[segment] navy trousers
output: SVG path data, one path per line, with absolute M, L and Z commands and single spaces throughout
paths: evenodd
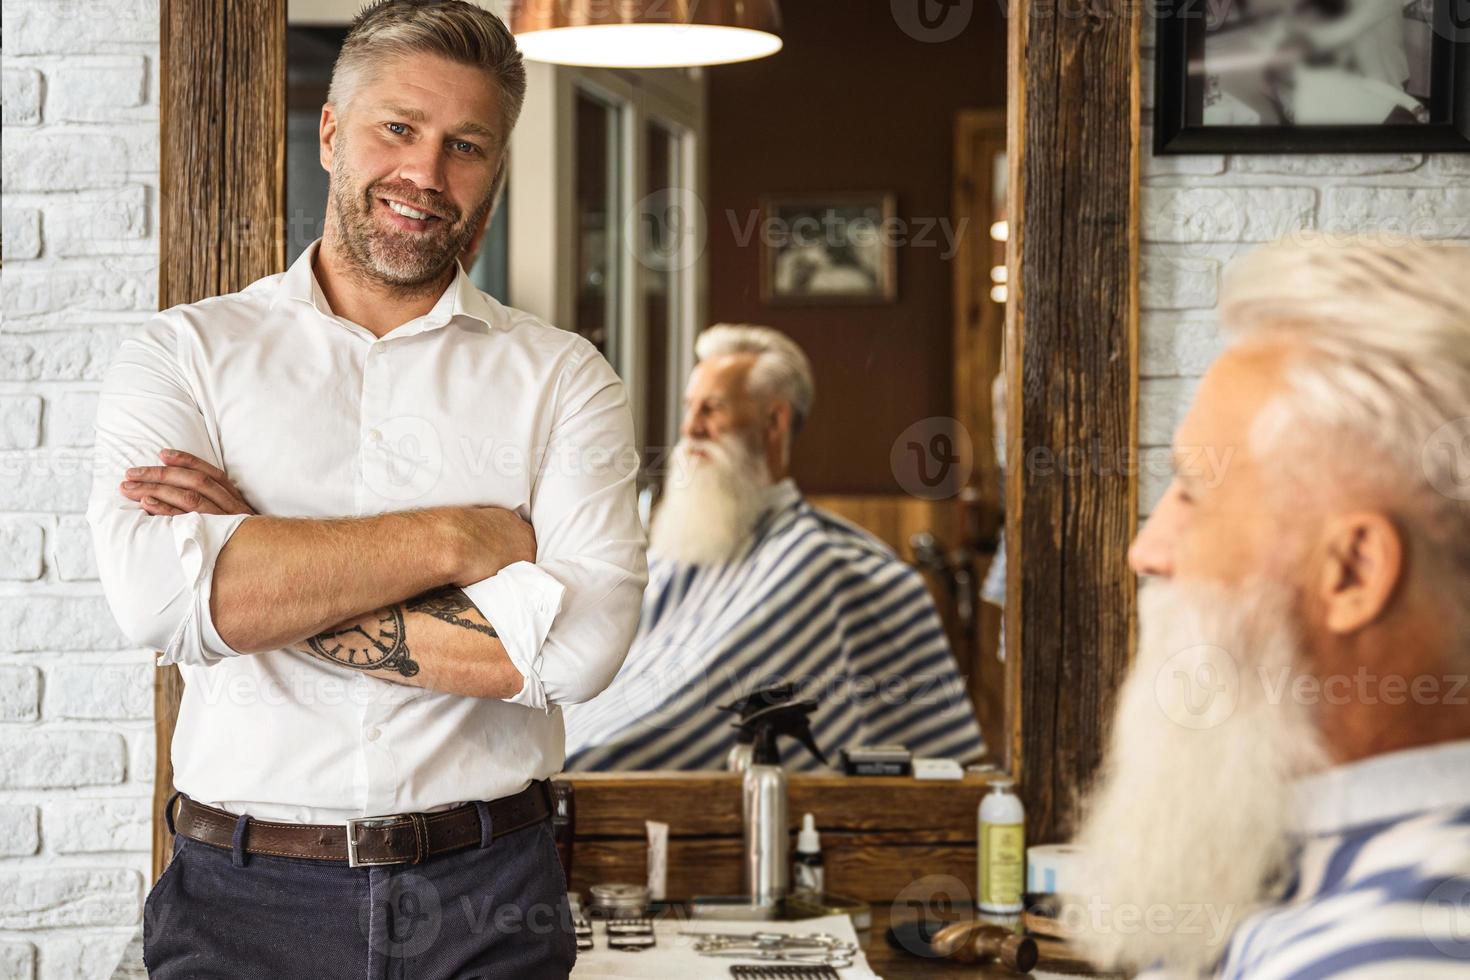
M 232 851 L 174 835 L 171 861 L 146 898 L 144 909 L 144 960 L 151 980 L 546 980 L 568 977 L 576 952 L 564 876 L 548 821 L 493 838 L 487 827 L 480 845 L 426 859 L 422 863 L 353 868 L 332 862 L 248 854 L 238 847 Z

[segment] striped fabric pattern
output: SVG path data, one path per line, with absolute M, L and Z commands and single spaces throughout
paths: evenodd
M 1344 764 L 1301 780 L 1296 787 L 1300 809 L 1293 876 L 1280 899 L 1246 917 L 1230 937 L 1224 956 L 1210 976 L 1216 980 L 1463 980 L 1470 977 L 1470 739 L 1396 751 Z M 1139 974 L 1136 980 L 1180 980 L 1180 974 L 1157 967 Z
M 983 739 L 936 610 L 920 574 L 864 530 L 809 505 L 789 479 L 771 488 L 771 503 L 739 558 L 720 565 L 694 566 L 653 559 L 638 630 L 623 668 L 606 691 L 586 704 L 564 706 L 568 770 L 722 769 L 735 737 L 731 715 L 718 707 L 774 683 L 796 683 L 802 696 L 820 702 L 811 719 L 815 740 L 834 765 L 839 749 L 864 744 L 903 743 L 917 755 L 972 760 L 984 753 Z M 787 739 L 781 761 L 796 772 L 823 768 L 806 749 Z
M 1315 980 L 1322 978 L 1470 978 L 1470 806 L 1367 825 L 1306 839 L 1300 853 L 1297 879 L 1280 903 L 1246 920 L 1236 931 L 1218 975 L 1223 980 Z

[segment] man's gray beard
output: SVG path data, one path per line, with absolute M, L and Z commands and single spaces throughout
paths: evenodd
M 378 193 L 359 186 L 345 166 L 345 142 L 340 142 L 335 159 L 330 190 L 334 206 L 335 230 L 345 253 L 361 274 L 375 281 L 412 292 L 414 287 L 436 283 L 470 241 L 480 216 L 493 205 L 493 197 L 465 221 L 452 223 L 445 218 L 443 228 L 430 235 L 413 236 L 386 231 L 372 214 Z
M 1159 582 L 1149 583 L 1140 594 L 1141 637 L 1138 658 L 1121 690 L 1102 777 L 1077 840 L 1087 858 L 1085 892 L 1068 898 L 1063 921 L 1084 933 L 1080 945 L 1098 965 L 1138 970 L 1159 964 L 1186 974 L 1212 968 L 1236 927 L 1254 907 L 1275 897 L 1285 882 L 1294 816 L 1292 782 L 1324 765 L 1326 755 L 1309 705 L 1291 697 L 1291 681 L 1299 672 L 1299 640 L 1287 585 L 1261 580 L 1237 590 Z
M 719 440 L 680 440 L 672 454 L 672 465 L 650 531 L 650 553 L 656 557 L 689 564 L 709 565 L 731 560 L 747 540 L 761 512 L 765 490 L 771 483 L 766 461 L 742 441 L 736 433 Z M 696 446 L 710 453 L 706 458 L 691 457 L 689 450 Z

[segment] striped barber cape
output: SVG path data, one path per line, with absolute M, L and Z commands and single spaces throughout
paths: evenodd
M 1213 976 L 1225 980 L 1463 980 L 1470 977 L 1470 740 L 1386 754 L 1338 767 L 1303 781 L 1298 788 L 1305 812 L 1294 878 L 1281 900 L 1245 919 L 1231 937 L 1224 959 Z M 1151 980 L 1171 975 L 1157 970 L 1139 976 Z
M 983 738 L 935 608 L 921 575 L 866 531 L 809 505 L 789 478 L 768 489 L 769 502 L 740 556 L 724 564 L 695 566 L 651 559 L 639 626 L 626 661 L 608 689 L 585 704 L 564 706 L 568 770 L 721 769 L 736 737 L 732 714 L 718 709 L 755 690 L 785 681 L 797 685 L 799 697 L 819 702 L 811 720 L 816 743 L 835 765 L 839 749 L 868 744 L 902 743 L 916 755 L 972 760 L 984 753 Z M 792 740 L 783 740 L 782 761 L 792 771 L 821 769 L 819 761 Z

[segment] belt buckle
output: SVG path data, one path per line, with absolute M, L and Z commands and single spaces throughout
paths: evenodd
M 406 814 L 394 814 L 396 815 L 360 817 L 349 818 L 345 820 L 347 850 L 349 867 L 376 866 L 408 863 L 410 859 L 406 858 L 366 861 L 359 860 L 357 853 L 356 827 L 361 826 L 372 826 L 390 824 L 407 818 Z

